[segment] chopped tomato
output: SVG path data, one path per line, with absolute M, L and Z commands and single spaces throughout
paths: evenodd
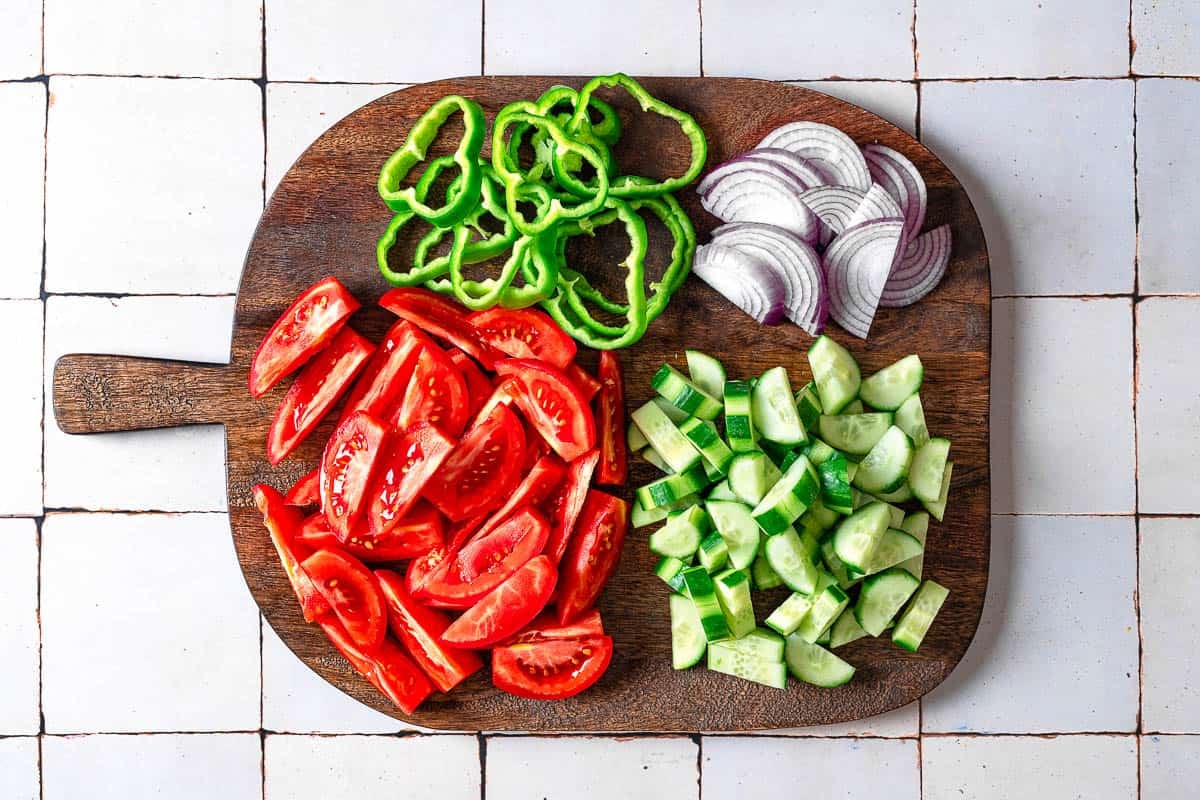
M 551 533 L 545 551 L 556 565 L 560 562 L 567 549 L 575 530 L 576 522 L 585 502 L 592 476 L 599 460 L 599 450 L 593 450 L 570 463 L 566 478 L 557 491 L 547 502 L 545 506 L 551 522 Z
M 512 512 L 523 505 L 539 507 L 561 483 L 566 473 L 566 466 L 554 455 L 546 454 L 536 461 L 502 507 L 493 513 L 478 529 L 477 535 L 484 536 L 510 516 Z
M 573 381 L 560 371 L 540 361 L 517 359 L 507 359 L 496 364 L 495 368 L 498 374 L 516 377 L 519 387 L 514 398 L 518 408 L 553 449 L 567 462 L 595 447 L 596 433 L 591 410 Z
M 335 277 L 327 277 L 312 286 L 300 295 L 267 332 L 255 353 L 249 372 L 249 388 L 251 396 L 260 397 L 284 377 L 303 365 L 340 331 L 352 313 L 359 308 L 359 303 Z
M 368 491 L 367 522 L 373 534 L 380 538 L 402 519 L 420 498 L 420 493 L 454 447 L 454 442 L 435 426 L 428 423 L 421 423 L 394 437 L 379 465 Z
M 592 607 L 617 565 L 628 526 L 628 504 L 623 500 L 597 490 L 590 490 L 578 521 L 578 529 L 562 562 L 562 587 L 557 602 L 559 623 L 565 624 L 577 618 Z
M 471 425 L 473 427 L 480 424 L 484 420 L 500 405 L 511 406 L 520 386 L 516 378 L 503 378 L 496 383 L 491 393 L 485 400 L 477 411 Z
M 493 389 L 491 383 L 473 360 L 459 349 L 453 348 L 448 353 L 450 360 L 462 375 L 466 383 L 468 399 L 468 417 L 475 415 L 492 393 Z
M 297 536 L 297 542 L 313 550 L 339 547 L 365 563 L 389 562 L 419 557 L 444 546 L 443 517 L 428 503 L 420 502 L 402 519 L 384 534 L 376 535 L 363 523 L 359 524 L 344 542 L 333 532 L 323 514 L 318 512 L 305 519 Z
M 564 372 L 575 384 L 586 401 L 590 402 L 601 389 L 601 382 L 598 378 L 594 377 L 576 363 L 572 363 Z
M 595 684 L 608 668 L 613 654 L 613 643 L 611 637 L 603 635 L 580 638 L 552 639 L 497 647 L 492 650 L 492 672 L 494 685 L 501 690 L 520 697 L 537 700 L 559 700 L 574 696 Z
M 435 601 L 445 607 L 467 608 L 486 595 L 528 561 L 542 552 L 549 534 L 549 526 L 544 517 L 532 508 L 525 507 L 519 510 L 488 534 L 471 540 L 456 553 L 442 562 L 415 593 L 420 599 Z
M 343 421 L 356 411 L 366 411 L 376 418 L 385 419 L 399 404 L 409 383 L 422 345 L 426 344 L 433 345 L 432 341 L 406 320 L 399 320 L 388 331 L 343 405 L 342 417 Z
M 541 554 L 528 562 L 454 621 L 442 634 L 442 641 L 453 646 L 476 648 L 488 646 L 514 634 L 536 617 L 548 603 L 557 579 L 557 572 L 547 557 Z
M 525 458 L 521 468 L 523 472 L 527 473 L 544 457 L 552 454 L 551 448 L 547 445 L 535 431 L 530 431 L 526 425 L 526 441 Z
M 320 504 L 320 468 L 318 467 L 307 473 L 292 486 L 287 493 L 285 499 L 288 505 L 303 507 Z
M 620 485 L 626 483 L 627 473 L 625 415 L 625 404 L 622 371 L 616 354 L 611 351 L 601 351 L 599 363 L 599 374 L 602 385 L 597 400 L 597 422 L 600 456 L 596 479 L 599 484 Z
M 490 309 L 475 312 L 468 315 L 468 319 L 485 342 L 501 352 L 517 358 L 540 359 L 560 369 L 566 369 L 575 357 L 577 350 L 575 342 L 546 313 L 532 309 L 508 309 L 498 306 Z
M 560 626 L 552 613 L 543 613 L 504 644 L 524 643 L 554 639 L 580 638 L 604 634 L 600 612 L 595 608 L 572 623 Z
M 322 461 L 320 488 L 322 510 L 331 527 L 341 540 L 346 540 L 357 524 L 366 506 L 367 490 L 380 457 L 388 430 L 386 426 L 362 410 L 353 414 L 338 426 L 326 446 Z
M 427 289 L 413 287 L 391 289 L 380 298 L 379 305 L 431 334 L 449 342 L 461 349 L 489 370 L 497 359 L 504 357 L 501 353 L 483 341 L 479 333 L 469 322 L 461 306 Z
M 342 627 L 336 621 L 323 621 L 322 627 L 328 638 L 354 668 L 405 713 L 412 714 L 433 691 L 433 687 L 423 672 L 395 642 L 386 638 L 374 653 L 364 653 Z
M 443 692 L 448 692 L 483 666 L 479 657 L 471 651 L 450 647 L 441 642 L 440 637 L 451 622 L 451 617 L 441 612 L 424 606 L 411 597 L 399 575 L 389 570 L 377 570 L 376 574 L 387 606 L 391 631 L 401 642 L 438 689 Z
M 373 349 L 371 344 L 351 328 L 345 327 L 334 338 L 332 342 L 304 367 L 279 405 L 267 437 L 267 455 L 271 464 L 277 464 L 285 458 L 309 435 L 346 389 L 368 359 Z
M 299 513 L 295 508 L 289 507 L 283 497 L 274 488 L 264 484 L 257 484 L 253 490 L 256 506 L 263 515 L 264 524 L 268 531 L 272 542 L 278 554 L 286 575 L 300 603 L 305 621 L 310 622 L 331 613 L 330 605 L 320 593 L 308 574 L 301 566 L 300 561 L 310 555 L 311 550 L 295 539 L 301 524 Z
M 467 387 L 465 380 L 444 351 L 439 347 L 431 343 L 422 349 L 400 406 L 393 417 L 392 423 L 399 431 L 404 431 L 419 423 L 426 422 L 434 424 L 454 438 L 461 434 L 467 422 L 469 414 Z
M 373 574 L 358 560 L 339 550 L 323 549 L 311 554 L 301 565 L 329 604 L 345 631 L 358 647 L 367 652 L 372 652 L 379 648 L 386 633 L 386 614 L 381 593 Z
M 524 456 L 525 436 L 520 422 L 507 406 L 498 405 L 488 417 L 467 432 L 427 485 L 424 494 L 453 522 L 498 508 L 520 479 L 519 467 Z

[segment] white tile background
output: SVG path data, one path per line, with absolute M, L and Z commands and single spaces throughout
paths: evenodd
M 1190 799 L 1200 778 L 1199 628 L 1200 498 L 1193 485 L 1200 454 L 1200 247 L 1194 210 L 1200 200 L 1200 4 L 1186 0 L 1024 0 L 1004 4 L 898 0 L 812 3 L 659 0 L 545 7 L 525 0 L 446 0 L 436 4 L 366 0 L 226 0 L 212 5 L 163 0 L 10 0 L 0 4 L 0 322 L 8 379 L 0 394 L 0 518 L 0 583 L 0 797 L 13 798 L 393 798 L 753 797 L 800 793 L 821 777 L 838 797 Z M 405 83 L 463 74 L 593 73 L 621 69 L 642 74 L 745 75 L 802 82 L 878 112 L 928 142 L 963 179 L 985 225 L 993 266 L 993 567 L 983 622 L 963 665 L 923 702 L 859 723 L 762 735 L 622 738 L 425 735 L 357 704 L 312 675 L 261 622 L 237 570 L 223 517 L 222 434 L 217 428 L 72 438 L 43 422 L 50 373 L 59 354 L 87 350 L 217 361 L 227 358 L 233 299 L 243 251 L 264 198 L 307 144 L 345 113 Z

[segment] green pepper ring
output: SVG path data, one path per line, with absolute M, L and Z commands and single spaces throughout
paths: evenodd
M 502 201 L 497 195 L 499 180 L 490 164 L 481 161 L 484 178 L 482 182 L 480 206 L 453 227 L 464 226 L 474 231 L 481 239 L 469 241 L 462 252 L 461 264 L 474 264 L 489 260 L 511 248 L 519 236 L 506 212 Z M 451 229 L 433 227 L 417 244 L 413 258 L 414 269 L 423 273 L 427 269 L 433 269 L 436 275 L 443 275 L 452 265 L 449 253 L 439 256 L 427 262 L 429 252 L 440 243 Z M 431 162 L 418 185 L 426 185 L 426 190 L 452 162 L 451 157 L 442 157 Z M 479 221 L 486 213 L 502 223 L 505 228 L 500 233 L 489 233 L 480 226 Z M 448 196 L 458 191 L 460 175 L 448 189 Z
M 548 233 L 537 236 L 522 236 L 516 242 L 498 277 L 478 281 L 465 279 L 461 270 L 462 262 L 450 266 L 450 278 L 431 281 L 425 286 L 440 293 L 452 295 L 466 306 L 475 310 L 482 310 L 498 304 L 506 308 L 525 308 L 546 299 L 554 290 L 559 278 L 558 266 L 549 250 L 552 246 L 553 235 Z M 519 270 L 528 281 L 526 285 L 518 287 L 510 285 Z
M 622 132 L 622 128 L 619 116 L 612 106 L 599 98 L 592 98 L 592 106 L 601 116 L 599 123 L 594 122 L 588 116 L 588 125 L 595 136 L 611 147 L 617 142 Z M 571 87 L 563 85 L 554 85 L 542 94 L 536 102 L 544 115 L 550 115 L 556 107 L 569 102 L 572 114 L 579 102 L 579 92 Z

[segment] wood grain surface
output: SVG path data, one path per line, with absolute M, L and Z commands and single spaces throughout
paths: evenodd
M 245 391 L 249 360 L 266 329 L 301 290 L 327 274 L 338 275 L 365 305 L 350 324 L 376 341 L 394 318 L 373 303 L 386 289 L 375 264 L 374 244 L 391 216 L 374 189 L 379 166 L 403 141 L 411 123 L 434 101 L 449 92 L 474 97 L 491 116 L 508 101 L 535 97 L 554 83 L 582 84 L 576 77 L 457 78 L 408 88 L 378 99 L 327 130 L 291 167 L 268 204 L 249 248 L 236 308 L 231 364 L 215 366 L 98 356 L 66 356 L 55 367 L 54 409 L 61 428 L 76 433 L 220 422 L 227 426 L 228 495 L 233 536 L 247 584 L 270 623 L 289 647 L 333 685 L 387 714 L 426 727 L 463 730 L 566 731 L 731 731 L 834 723 L 878 714 L 913 701 L 939 684 L 960 661 L 978 625 L 987 585 L 990 534 L 988 435 L 990 344 L 990 277 L 984 235 L 966 192 L 944 164 L 908 134 L 869 112 L 822 94 L 790 85 L 741 79 L 647 78 L 649 92 L 693 114 L 709 136 L 709 168 L 754 146 L 772 127 L 801 118 L 834 124 L 861 144 L 878 141 L 902 151 L 921 169 L 930 190 L 926 228 L 949 222 L 953 232 L 953 258 L 945 281 L 927 300 L 907 309 L 881 309 L 867 343 L 849 337 L 833 324 L 830 332 L 859 358 L 865 374 L 914 351 L 926 364 L 924 399 L 930 431 L 952 438 L 956 465 L 947 519 L 930 530 L 925 574 L 950 588 L 950 597 L 918 654 L 904 654 L 885 640 L 860 640 L 837 651 L 859 669 L 852 683 L 832 690 L 791 682 L 783 692 L 700 669 L 671 670 L 667 592 L 652 569 L 644 528 L 629 535 L 620 566 L 600 602 L 606 627 L 617 642 L 612 667 L 594 688 L 571 700 L 547 703 L 523 700 L 493 690 L 486 670 L 449 696 L 435 696 L 414 715 L 403 715 L 353 672 L 316 627 L 305 624 L 251 498 L 251 486 L 264 481 L 284 490 L 314 465 L 333 424 L 327 420 L 291 458 L 272 468 L 263 455 L 266 429 L 289 380 L 257 400 Z M 752 376 L 777 363 L 786 365 L 796 386 L 810 379 L 805 353 L 811 339 L 794 326 L 760 327 L 694 278 L 688 281 L 640 343 L 622 353 L 630 409 L 647 400 L 651 373 L 664 361 L 683 367 L 683 350 L 692 346 L 719 356 L 734 376 Z M 686 142 L 676 130 L 643 114 L 622 93 L 603 95 L 617 106 L 626 128 L 615 154 L 623 171 L 654 176 L 680 172 L 687 158 Z M 599 283 L 620 279 L 613 265 L 624 255 L 622 239 L 603 235 L 575 257 Z M 717 221 L 701 210 L 693 191 L 679 195 L 704 242 Z M 651 480 L 657 473 L 640 460 L 631 469 L 632 486 Z M 666 250 L 663 234 L 651 226 L 652 265 Z M 453 150 L 453 125 L 433 148 L 437 154 Z M 764 597 L 760 613 L 779 597 Z

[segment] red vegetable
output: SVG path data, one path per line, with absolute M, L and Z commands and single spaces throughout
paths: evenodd
M 451 452 L 455 442 L 430 423 L 419 423 L 401 434 L 394 435 L 381 460 L 367 494 L 367 523 L 372 533 L 378 537 L 387 533 L 408 514 L 420 497 L 421 492 Z
M 257 484 L 253 490 L 256 506 L 263 515 L 264 522 L 294 592 L 299 600 L 305 621 L 312 622 L 331 613 L 330 605 L 320 593 L 310 577 L 299 562 L 310 555 L 311 550 L 294 539 L 300 527 L 300 520 L 298 512 L 286 504 L 283 497 L 273 488 L 264 484 Z
M 418 288 L 397 288 L 389 291 L 380 298 L 379 305 L 400 317 L 409 321 L 426 331 L 455 345 L 489 369 L 503 354 L 484 342 L 478 331 L 469 321 L 459 305 L 429 290 Z
M 490 416 L 468 431 L 426 486 L 425 496 L 453 522 L 500 507 L 521 476 L 517 468 L 523 458 L 525 438 L 521 424 L 506 406 L 497 406 Z
M 586 401 L 574 383 L 560 371 L 542 362 L 523 359 L 509 359 L 496 363 L 497 374 L 515 377 L 518 383 L 515 401 L 518 407 L 547 443 L 566 461 L 570 461 L 594 447 L 596 436 L 594 420 Z
M 596 481 L 601 484 L 620 485 L 625 483 L 627 476 L 626 440 L 625 429 L 625 405 L 623 379 L 619 358 L 611 351 L 601 351 L 598 371 L 602 387 L 597 397 L 597 424 L 599 440 L 599 461 Z
M 398 320 L 387 333 L 364 370 L 352 391 L 348 395 L 342 411 L 342 421 L 359 409 L 381 419 L 387 419 L 399 404 L 408 385 L 423 344 L 434 344 L 417 329 L 405 320 Z
M 514 634 L 531 621 L 548 603 L 557 579 L 556 570 L 547 557 L 542 554 L 528 562 L 454 621 L 442 635 L 442 642 L 461 647 L 478 648 L 493 644 Z
M 559 700 L 574 696 L 595 684 L 607 669 L 613 655 L 613 643 L 610 636 L 601 635 L 579 638 L 552 639 L 497 647 L 492 650 L 492 672 L 494 685 L 501 690 L 517 696 L 537 700 Z
M 322 621 L 321 625 L 328 638 L 357 671 L 370 681 L 376 688 L 406 713 L 412 714 L 434 690 L 428 679 L 420 669 L 396 643 L 389 639 L 384 639 L 376 651 L 369 654 L 360 649 L 355 642 L 336 621 Z
M 344 541 L 348 538 L 352 529 L 357 525 L 365 506 L 367 488 L 379 459 L 388 430 L 383 424 L 364 411 L 355 413 L 339 425 L 326 445 L 322 461 L 320 487 L 322 511 L 334 532 Z
M 373 575 L 362 563 L 343 552 L 332 549 L 323 549 L 311 554 L 301 565 L 330 606 L 347 634 L 360 649 L 369 653 L 379 649 L 386 632 L 386 617 L 378 585 Z
M 565 624 L 579 617 L 594 604 L 617 565 L 628 526 L 628 504 L 623 500 L 596 490 L 590 490 L 578 523 L 579 528 L 561 565 L 561 586 L 557 602 L 559 624 Z
M 285 498 L 288 505 L 304 507 L 320 504 L 320 468 L 318 467 L 307 473 L 292 486 L 288 491 Z
M 417 663 L 440 691 L 448 692 L 483 666 L 478 656 L 469 650 L 450 647 L 442 643 L 441 636 L 451 622 L 451 618 L 442 612 L 423 606 L 409 595 L 400 576 L 389 570 L 377 570 L 376 575 L 387 606 L 391 631 L 403 644 Z
M 431 343 L 421 349 L 400 407 L 392 419 L 392 425 L 402 432 L 419 423 L 430 423 L 436 425 L 452 438 L 459 436 L 466 425 L 469 413 L 467 385 L 461 373 L 442 349 Z
M 560 369 L 567 369 L 575 357 L 577 349 L 575 342 L 545 313 L 534 309 L 506 309 L 499 306 L 472 313 L 467 317 L 485 343 L 498 350 L 515 358 L 529 358 L 542 360 Z

